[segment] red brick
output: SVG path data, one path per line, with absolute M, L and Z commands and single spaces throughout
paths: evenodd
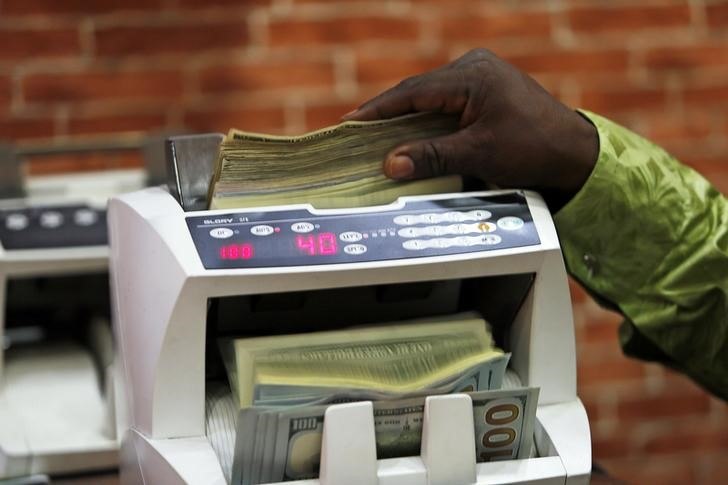
M 324 105 L 317 105 L 306 108 L 305 113 L 305 122 L 307 130 L 312 130 L 336 124 L 340 122 L 343 115 L 356 108 L 356 104 L 352 103 L 348 104 L 340 103 L 342 104 Z
M 1 29 L 0 34 L 0 60 L 25 60 L 37 58 L 60 57 L 77 55 L 81 51 L 79 34 L 76 29 L 47 29 L 33 30 Z
M 628 52 L 624 50 L 608 50 L 604 51 L 577 51 L 547 52 L 535 54 L 511 55 L 504 56 L 506 60 L 523 70 L 530 73 L 551 73 L 562 75 L 577 73 L 585 73 L 604 72 L 612 74 L 616 71 L 627 69 L 629 60 Z
M 705 478 L 707 483 L 716 484 L 721 483 L 723 484 L 728 483 L 728 460 L 725 459 L 725 453 L 721 453 L 708 459 L 705 469 L 706 474 Z M 724 431 L 728 434 L 728 430 Z
M 664 108 L 666 101 L 666 93 L 658 89 L 644 89 L 640 88 L 613 90 L 590 90 L 586 89 L 582 95 L 582 100 L 581 107 L 598 112 L 609 113 L 640 110 L 647 109 L 660 109 Z
M 690 106 L 703 105 L 713 106 L 719 103 L 728 103 L 728 84 L 723 85 L 719 85 L 700 87 L 689 87 L 684 90 L 683 95 L 686 104 Z
M 686 457 L 682 459 L 651 457 L 645 456 L 629 457 L 622 459 L 607 459 L 600 462 L 607 468 L 614 478 L 620 480 L 616 483 L 635 485 L 677 485 L 696 484 L 694 468 L 694 459 Z
M 54 127 L 53 118 L 12 118 L 0 119 L 0 139 L 15 141 L 33 138 L 46 138 L 53 135 Z
M 163 128 L 166 122 L 166 116 L 161 113 L 157 114 L 131 115 L 96 116 L 92 117 L 71 117 L 68 121 L 68 132 L 73 135 L 78 134 L 90 134 L 139 131 L 142 132 L 156 130 Z
M 271 133 L 280 133 L 284 132 L 285 119 L 283 110 L 279 108 L 266 108 L 252 109 L 226 110 L 191 110 L 184 114 L 184 126 L 196 132 L 221 132 L 225 133 L 231 128 L 236 128 L 244 130 Z
M 394 58 L 383 55 L 378 57 L 366 56 L 361 56 L 357 61 L 356 67 L 357 71 L 357 81 L 362 84 L 395 84 L 405 78 L 435 69 L 447 63 L 449 59 L 443 55 L 424 58 L 409 57 L 407 58 Z
M 680 47 L 674 47 L 654 49 L 647 52 L 645 58 L 645 65 L 649 68 L 657 70 L 681 70 L 690 69 L 707 66 L 724 65 L 728 65 L 728 46 L 724 45 L 704 45 L 700 46 Z
M 143 159 L 139 151 L 133 151 L 98 153 L 49 155 L 29 159 L 27 165 L 30 175 L 43 175 L 60 174 L 72 172 L 79 172 L 124 169 L 144 167 Z
M 631 444 L 628 436 L 620 435 L 604 438 L 599 438 L 593 437 L 592 442 L 592 447 L 593 461 L 600 463 L 603 459 L 627 457 L 631 455 Z
M 609 31 L 632 31 L 639 32 L 645 29 L 654 28 L 688 26 L 690 22 L 690 10 L 687 2 L 682 5 L 606 7 L 596 7 L 574 8 L 567 13 L 571 28 L 575 31 L 583 33 L 591 33 Z
M 511 12 L 482 16 L 452 17 L 445 17 L 442 22 L 442 36 L 448 42 L 466 42 L 477 46 L 479 41 L 512 37 L 521 39 L 531 37 L 537 37 L 548 38 L 551 34 L 552 26 L 549 12 L 529 12 L 515 11 Z
M 701 110 L 691 110 L 680 115 L 670 115 L 663 113 L 652 113 L 641 117 L 646 123 L 645 136 L 659 144 L 671 141 L 702 140 L 709 136 L 713 129 L 713 123 L 709 114 Z
M 706 7 L 706 12 L 708 24 L 711 28 L 719 29 L 728 26 L 728 2 L 720 2 L 722 3 L 708 4 Z
M 183 89 L 181 75 L 176 72 L 168 71 L 106 72 L 90 72 L 67 74 L 42 74 L 30 75 L 23 80 L 23 91 L 25 99 L 31 102 L 55 102 L 82 101 L 102 99 L 108 100 L 127 99 L 161 99 L 168 100 L 181 98 Z
M 349 44 L 374 40 L 395 41 L 408 41 L 415 40 L 418 36 L 419 30 L 417 22 L 408 18 L 401 18 L 368 16 L 352 18 L 338 18 L 320 21 L 286 20 L 275 20 L 271 22 L 269 29 L 269 40 L 271 45 L 276 46 L 286 45 L 299 47 L 311 44 Z
M 0 76 L 0 114 L 6 112 L 9 108 L 12 98 L 12 86 L 10 78 L 6 76 Z
M 0 15 L 22 15 L 31 14 L 36 15 L 73 14 L 98 14 L 125 11 L 148 10 L 160 10 L 165 0 L 96 0 L 92 1 L 84 0 L 3 0 L 0 4 Z
M 677 394 L 658 397 L 639 397 L 632 400 L 618 402 L 617 411 L 619 419 L 626 420 L 651 420 L 659 418 L 675 418 L 683 416 L 696 415 L 704 415 L 708 413 L 710 409 L 710 400 L 707 394 L 703 393 L 697 393 L 693 394 L 685 394 L 681 395 Z
M 630 360 L 626 358 L 622 358 L 596 363 L 586 363 L 580 362 L 577 368 L 577 375 L 580 386 L 585 385 L 603 385 L 623 381 L 632 381 L 644 379 L 645 371 L 644 366 L 640 363 L 634 360 Z
M 243 7 L 247 8 L 252 5 L 261 6 L 266 6 L 271 4 L 273 0 L 243 0 L 245 1 L 237 0 L 178 0 L 177 2 L 181 8 L 200 8 L 221 7 L 234 8 Z
M 96 53 L 100 56 L 146 55 L 168 53 L 182 53 L 187 54 L 199 51 L 230 48 L 245 46 L 249 39 L 246 23 L 237 21 L 224 23 L 197 23 L 186 25 L 161 26 L 149 27 L 120 27 L 101 29 L 96 32 Z
M 333 65 L 327 62 L 305 62 L 291 61 L 274 63 L 268 62 L 250 62 L 244 65 L 215 66 L 204 70 L 200 73 L 200 87 L 203 92 L 224 92 L 242 90 L 264 90 L 288 88 L 293 89 L 316 87 L 329 87 L 334 85 L 334 72 Z
M 688 452 L 696 452 L 720 450 L 728 451 L 728 432 L 723 429 L 717 429 L 706 424 L 705 426 L 700 426 L 689 429 L 671 429 L 665 430 L 664 434 L 654 437 L 647 441 L 644 447 L 646 452 L 653 454 L 665 453 Z

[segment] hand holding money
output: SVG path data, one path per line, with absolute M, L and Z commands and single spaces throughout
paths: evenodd
M 450 174 L 470 175 L 504 187 L 528 187 L 573 196 L 582 186 L 591 172 L 597 159 L 599 144 L 595 127 L 583 117 L 554 98 L 533 79 L 485 49 L 475 49 L 447 65 L 432 71 L 409 78 L 365 103 L 343 119 L 363 121 L 392 118 L 410 113 L 435 112 L 456 116 L 459 122 L 459 131 L 445 136 L 413 137 L 391 150 L 386 158 L 385 171 L 391 178 L 407 180 Z
M 398 144 L 409 139 L 444 135 L 457 129 L 457 120 L 452 116 L 433 114 L 419 114 L 387 120 L 362 122 L 352 121 L 299 136 L 287 137 L 250 133 L 231 129 L 221 146 L 209 194 L 209 204 L 211 209 L 275 205 L 295 203 L 309 203 L 319 208 L 352 207 L 380 205 L 392 202 L 399 196 L 461 191 L 462 185 L 459 175 L 398 185 L 383 175 L 382 160 L 386 153 Z

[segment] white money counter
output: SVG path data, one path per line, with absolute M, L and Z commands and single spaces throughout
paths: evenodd
M 204 194 L 219 136 L 171 138 L 168 145 L 173 181 L 171 191 L 153 187 L 112 199 L 109 208 L 114 324 L 126 390 L 128 422 L 122 439 L 121 468 L 123 484 L 226 484 L 229 477 L 235 438 L 235 410 L 225 403 L 225 379 L 216 346 L 216 337 L 300 332 L 477 310 L 490 322 L 499 345 L 512 353 L 510 368 L 524 385 L 540 387 L 535 434 L 536 455 L 525 459 L 476 463 L 472 414 L 468 395 L 428 397 L 420 456 L 377 460 L 370 402 L 331 406 L 325 416 L 319 478 L 287 483 L 311 484 L 454 485 L 477 483 L 588 483 L 591 469 L 590 432 L 586 413 L 576 393 L 575 341 L 567 279 L 555 229 L 546 206 L 538 194 L 521 191 L 470 192 L 401 198 L 389 205 L 354 209 L 318 210 L 305 204 L 237 210 L 204 210 Z
M 100 144 L 38 146 L 19 154 L 16 150 L 0 147 L 0 171 L 2 175 L 0 208 L 0 478 L 37 476 L 75 473 L 116 467 L 118 462 L 118 443 L 115 422 L 114 388 L 112 376 L 113 347 L 110 320 L 106 202 L 111 195 L 145 187 L 149 175 L 145 169 L 99 171 L 60 175 L 29 176 L 21 169 L 24 157 L 128 149 L 137 146 L 137 141 L 115 145 L 104 141 Z

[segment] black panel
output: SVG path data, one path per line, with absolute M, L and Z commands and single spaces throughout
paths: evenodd
M 11 210 L 7 209 L 0 210 L 0 242 L 6 250 L 65 248 L 69 247 L 107 245 L 107 235 L 106 212 L 83 205 L 66 205 L 61 206 L 25 207 Z
M 289 210 L 265 212 L 242 210 L 214 216 L 191 216 L 187 218 L 188 227 L 205 269 L 297 266 L 398 259 L 456 254 L 498 249 L 537 245 L 540 241 L 524 196 L 518 192 L 502 195 L 408 202 L 403 209 L 376 212 L 333 215 L 313 215 L 307 210 Z

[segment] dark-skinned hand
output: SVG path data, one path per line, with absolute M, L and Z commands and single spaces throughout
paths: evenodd
M 580 189 L 593 169 L 599 150 L 598 136 L 595 127 L 583 117 L 554 98 L 533 79 L 485 49 L 475 49 L 454 61 L 435 70 L 411 77 L 363 104 L 356 110 L 344 116 L 345 120 L 372 120 L 389 118 L 410 113 L 431 111 L 458 115 L 461 129 L 453 134 L 433 139 L 413 140 L 394 148 L 385 159 L 384 172 L 391 178 L 404 180 L 451 174 L 474 176 L 502 187 L 532 188 L 550 194 L 560 201 L 567 200 Z

